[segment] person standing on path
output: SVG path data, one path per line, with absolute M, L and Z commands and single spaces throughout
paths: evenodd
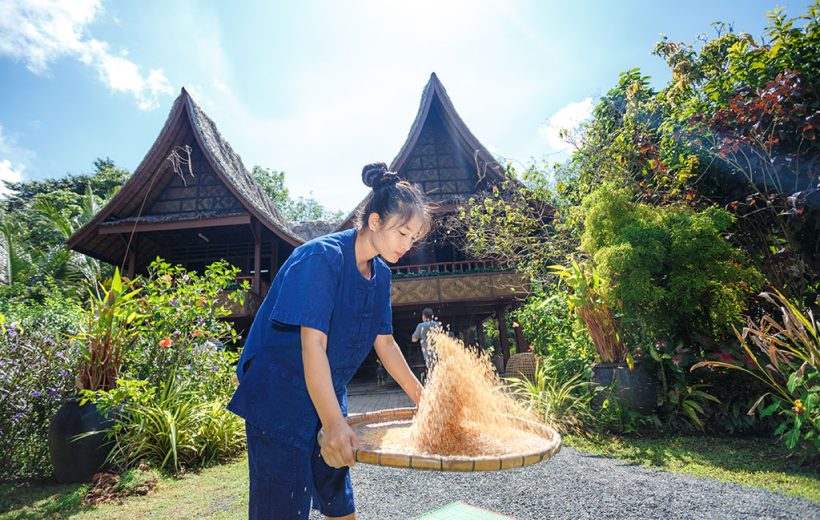
M 411 338 L 414 343 L 421 342 L 421 348 L 428 374 L 432 367 L 432 363 L 431 354 L 428 350 L 428 335 L 430 330 L 441 326 L 440 322 L 433 319 L 434 316 L 432 308 L 425 308 L 422 312 L 422 322 L 418 324 Z
M 429 212 L 422 192 L 379 163 L 364 166 L 362 180 L 373 189 L 359 217 L 359 227 L 312 240 L 295 249 L 277 274 L 251 328 L 237 367 L 239 385 L 227 408 L 246 420 L 250 483 L 249 518 L 307 519 L 311 506 L 330 518 L 355 519 L 355 505 L 348 468 L 355 463 L 354 450 L 359 447 L 358 439 L 345 420 L 347 413 L 347 385 L 373 346 L 389 374 L 416 404 L 424 389 L 410 369 L 393 337 L 390 295 L 391 272 L 386 262 L 396 263 L 430 228 Z M 321 428 L 324 432 L 321 447 L 316 438 Z

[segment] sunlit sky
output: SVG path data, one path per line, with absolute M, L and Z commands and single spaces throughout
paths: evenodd
M 596 99 L 614 85 L 620 72 L 639 66 L 660 87 L 670 78 L 663 61 L 650 53 L 663 32 L 675 41 L 693 41 L 717 20 L 732 24 L 735 30 L 761 35 L 767 11 L 780 4 L 792 16 L 804 13 L 809 1 L 775 3 L 755 0 L 667 2 L 649 1 L 404 1 L 195 1 L 1 0 L 0 5 L 0 179 L 29 180 L 90 172 L 97 157 L 109 157 L 126 169 L 134 170 L 155 140 L 181 87 L 186 86 L 250 169 L 255 165 L 286 171 L 286 183 L 293 195 L 312 196 L 328 208 L 348 211 L 367 193 L 358 176 L 363 164 L 379 160 L 390 163 L 405 141 L 430 72 L 437 72 L 462 119 L 491 152 L 506 159 L 526 163 L 533 159 L 562 160 L 567 146 L 557 138 L 557 130 L 587 117 Z

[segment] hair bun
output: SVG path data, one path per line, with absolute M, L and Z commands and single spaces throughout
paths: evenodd
M 382 177 L 388 170 L 387 166 L 384 162 L 370 163 L 362 168 L 362 179 L 365 185 L 372 188 L 378 184 Z
M 397 173 L 389 171 L 387 165 L 383 162 L 379 162 L 366 165 L 362 171 L 362 179 L 365 185 L 374 189 L 390 184 L 395 184 L 401 180 Z

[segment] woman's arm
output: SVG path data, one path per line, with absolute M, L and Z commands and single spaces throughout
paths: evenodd
M 353 466 L 355 462 L 353 450 L 359 448 L 359 441 L 343 416 L 333 386 L 329 363 L 326 352 L 327 344 L 327 337 L 322 331 L 302 326 L 301 331 L 302 355 L 307 389 L 319 416 L 324 431 L 321 449 L 321 454 L 327 464 L 333 467 Z
M 391 376 L 396 380 L 401 387 L 417 405 L 420 401 L 423 390 L 423 386 L 412 372 L 392 335 L 378 335 L 374 345 L 377 354 L 383 365 Z

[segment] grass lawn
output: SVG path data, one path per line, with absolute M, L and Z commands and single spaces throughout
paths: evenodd
M 146 496 L 129 496 L 120 504 L 105 504 L 94 507 L 82 507 L 81 502 L 88 485 L 0 485 L 0 520 L 60 518 L 93 519 L 149 519 L 194 518 L 237 519 L 247 518 L 247 458 L 242 458 L 234 462 L 187 474 L 182 478 L 160 477 L 156 489 Z M 820 503 L 820 476 L 816 473 L 796 471 L 794 462 L 785 458 L 785 451 L 769 440 L 690 437 L 651 439 L 586 438 L 567 435 L 564 443 L 581 451 L 608 456 L 656 468 L 763 488 Z M 122 487 L 126 490 L 133 489 L 158 475 L 149 472 L 133 471 L 123 477 Z
M 120 504 L 104 504 L 94 507 L 82 507 L 81 502 L 88 485 L 0 485 L 0 520 L 60 518 L 89 519 L 130 519 L 208 518 L 221 519 L 241 519 L 247 517 L 248 484 L 247 480 L 248 468 L 247 457 L 237 461 L 186 474 L 183 478 L 160 477 L 156 489 L 146 496 L 129 496 Z M 122 482 L 125 491 L 132 489 L 150 478 L 158 478 L 157 474 L 137 471 L 127 473 Z
M 619 459 L 641 465 L 694 476 L 708 478 L 771 490 L 779 493 L 810 500 L 820 503 L 820 474 L 804 469 L 798 471 L 796 461 L 787 458 L 788 452 L 773 440 L 754 438 L 672 437 L 655 439 L 645 438 L 633 438 L 564 436 L 564 443 L 581 451 Z

